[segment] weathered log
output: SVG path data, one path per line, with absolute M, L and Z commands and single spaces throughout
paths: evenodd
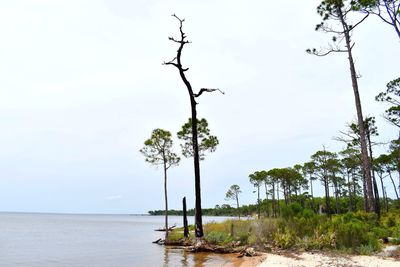
M 152 242 L 152 243 L 162 245 L 166 242 L 160 238 L 157 240 Z
M 234 248 L 218 246 L 202 246 L 198 247 L 190 247 L 188 250 L 191 252 L 211 252 L 221 254 L 236 253 L 240 253 L 242 250 L 242 248 Z
M 159 231 L 164 232 L 167 230 L 164 228 L 159 228 L 161 229 L 156 229 L 153 231 Z M 170 227 L 169 226 L 168 231 L 173 231 L 173 229 L 177 226 L 175 225 L 174 225 Z

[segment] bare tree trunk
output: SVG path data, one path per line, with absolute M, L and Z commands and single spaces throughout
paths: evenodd
M 276 210 L 275 195 L 275 182 L 272 182 L 272 208 L 273 216 L 276 217 Z
M 370 159 L 370 168 L 372 175 L 373 184 L 374 192 L 374 204 L 375 212 L 377 213 L 378 217 L 379 218 L 380 218 L 381 210 L 380 204 L 379 195 L 378 189 L 376 181 L 375 172 L 373 166 L 373 159 L 372 146 L 370 132 L 369 126 L 367 123 L 366 128 L 366 133 L 368 144 L 369 153 Z
M 364 205 L 364 210 L 367 211 L 368 211 L 368 198 L 367 194 L 366 183 L 365 174 L 363 173 L 363 187 L 364 203 L 363 201 Z
M 187 197 L 183 197 L 183 201 L 182 199 L 183 205 L 183 219 L 184 233 L 184 237 L 187 238 L 188 238 L 189 234 L 188 226 L 187 215 L 186 198 Z
M 279 216 L 280 214 L 280 207 L 279 200 L 280 202 L 279 191 L 279 183 L 278 181 L 276 185 L 277 199 L 277 210 Z
M 325 199 L 326 205 L 326 210 L 329 215 L 331 214 L 330 203 L 329 188 L 329 184 L 327 175 L 325 175 L 324 180 L 325 193 L 326 201 Z
M 195 182 L 195 233 L 197 238 L 202 238 L 204 235 L 203 231 L 202 218 L 201 198 L 200 175 L 199 151 L 198 144 L 197 120 L 196 105 L 193 95 L 191 98 L 192 120 L 192 130 L 193 136 L 192 140 L 193 144 L 194 158 Z
M 196 104 L 195 98 L 200 96 L 204 91 L 209 92 L 217 90 L 215 89 L 201 89 L 198 94 L 194 94 L 192 87 L 190 83 L 186 78 L 185 73 L 189 68 L 183 68 L 181 60 L 182 51 L 185 44 L 190 42 L 186 40 L 186 36 L 182 29 L 184 20 L 179 18 L 175 14 L 172 16 L 179 20 L 180 26 L 179 28 L 180 32 L 180 39 L 178 40 L 172 37 L 169 37 L 170 40 L 174 42 L 179 44 L 176 57 L 172 60 L 163 64 L 172 65 L 176 67 L 179 71 L 180 76 L 187 89 L 189 95 L 191 107 L 192 131 L 193 158 L 194 160 L 195 188 L 195 236 L 200 242 L 204 235 L 203 230 L 202 217 L 201 198 L 200 175 L 200 170 L 198 140 L 197 121 L 197 117 Z
M 380 179 L 381 184 L 382 194 L 384 201 L 385 208 L 386 212 L 388 210 L 387 201 L 386 195 L 385 193 L 385 189 L 383 183 L 383 175 L 380 175 L 378 172 L 378 175 Z
M 258 194 L 257 201 L 258 206 L 257 204 L 258 219 L 260 219 L 260 203 L 261 205 L 260 200 L 260 185 L 258 185 L 257 190 Z
M 310 185 L 311 193 L 312 205 L 312 209 L 315 213 L 315 206 L 313 194 L 313 187 L 312 178 L 310 174 Z
M 239 221 L 241 216 L 240 216 L 239 201 L 238 194 L 237 192 L 235 198 L 236 196 L 236 201 L 237 207 L 238 215 Z
M 396 167 L 397 169 L 399 182 L 398 186 L 399 192 L 400 190 L 400 151 L 397 151 L 395 155 L 395 158 L 397 161 Z M 399 132 L 399 136 L 397 142 L 398 140 L 398 145 L 397 149 L 400 150 L 400 130 Z M 400 38 L 400 33 L 399 36 Z
M 168 204 L 167 187 L 167 171 L 166 160 L 164 160 L 164 165 L 163 163 L 164 171 L 164 188 L 165 206 L 165 238 L 167 239 L 169 234 L 168 227 Z
M 340 212 L 339 202 L 338 191 L 338 187 L 336 179 L 336 176 L 334 179 L 334 186 L 335 200 L 336 204 L 335 202 L 336 206 L 335 204 L 336 210 L 336 214 L 339 214 Z M 335 177 L 335 174 L 334 175 Z
M 385 193 L 386 205 L 386 212 L 388 212 L 388 199 L 386 190 L 385 188 L 384 195 Z
M 397 191 L 396 186 L 390 171 L 388 173 L 390 178 L 393 185 L 394 190 L 396 195 L 397 200 L 399 200 L 399 196 Z
M 350 29 L 345 20 L 342 12 L 341 7 L 337 7 L 337 13 L 339 16 L 342 25 L 345 38 L 349 64 L 350 68 L 351 77 L 355 100 L 356 109 L 357 113 L 358 126 L 360 131 L 360 142 L 361 146 L 362 162 L 363 172 L 365 176 L 367 193 L 367 211 L 374 211 L 373 198 L 374 200 L 373 192 L 370 165 L 368 154 L 366 138 L 366 133 L 364 125 L 364 121 L 362 112 L 360 96 L 359 93 L 357 77 L 353 58 L 352 53 L 352 48 L 350 36 Z
M 269 212 L 268 197 L 268 188 L 267 183 L 264 183 L 266 196 L 266 207 L 267 211 L 266 211 L 267 213 L 268 218 L 270 216 Z
M 357 184 L 355 179 L 355 175 L 356 174 L 352 173 L 352 177 L 353 193 L 353 205 L 354 203 L 353 210 L 356 211 L 357 209 L 357 199 L 356 184 Z
M 286 185 L 283 185 L 283 190 L 285 205 L 286 207 L 288 204 L 288 190 Z
M 347 182 L 348 186 L 349 202 L 349 212 L 353 211 L 352 210 L 352 206 L 353 204 L 352 197 L 351 187 L 350 180 L 350 173 L 351 172 L 347 171 Z

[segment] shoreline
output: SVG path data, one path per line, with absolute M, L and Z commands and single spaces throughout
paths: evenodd
M 317 252 L 279 252 L 277 253 L 264 253 L 260 256 L 245 258 L 239 266 L 242 267 L 268 267 L 272 266 L 281 267 L 293 266 L 304 267 L 327 267 L 331 266 L 362 267 L 396 267 L 400 266 L 400 260 L 392 257 L 387 257 L 375 255 L 368 256 L 362 255 L 339 255 L 331 253 Z

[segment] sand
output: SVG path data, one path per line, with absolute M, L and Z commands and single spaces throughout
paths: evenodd
M 289 253 L 273 254 L 267 253 L 255 258 L 251 260 L 246 260 L 240 267 L 244 267 L 256 266 L 261 267 L 269 267 L 273 266 L 280 267 L 326 267 L 330 266 L 353 267 L 351 266 L 358 267 L 362 266 L 369 267 L 400 267 L 400 261 L 392 258 L 373 256 L 354 256 L 332 255 L 317 253 L 303 252 L 305 253 Z

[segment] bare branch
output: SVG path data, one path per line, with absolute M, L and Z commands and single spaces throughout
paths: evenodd
M 181 56 L 184 45 L 190 43 L 189 41 L 185 40 L 186 36 L 183 31 L 183 22 L 186 20 L 180 18 L 174 14 L 172 16 L 176 18 L 179 22 L 180 36 L 181 34 L 180 39 L 177 39 L 173 37 L 168 37 L 168 39 L 174 42 L 179 44 L 179 47 L 177 51 L 177 55 L 173 60 L 166 62 L 163 63 L 163 65 L 172 65 L 179 69 L 179 70 L 182 74 L 189 69 L 187 68 L 183 69 L 182 67 L 181 60 Z M 186 77 L 182 77 L 183 80 L 186 81 Z M 187 84 L 186 82 L 184 83 Z
M 325 24 L 321 24 L 320 28 L 318 29 L 321 31 L 328 33 L 334 33 L 339 35 L 343 34 L 343 31 L 339 31 L 335 30 L 330 26 Z
M 178 40 L 177 40 L 173 37 L 168 37 L 168 39 L 172 41 L 180 44 L 185 43 L 183 44 L 192 43 L 190 41 Z
M 211 92 L 218 91 L 223 94 L 225 94 L 224 92 L 217 88 L 216 89 L 206 88 L 201 88 L 199 92 L 200 93 L 194 94 L 193 95 L 194 97 L 198 97 L 204 92 Z
M 175 56 L 173 59 L 167 62 L 165 62 L 164 60 L 163 65 L 172 65 L 178 68 L 179 68 L 179 65 L 176 63 L 175 62 L 177 58 Z
M 331 46 L 330 45 L 330 49 L 324 52 L 322 49 L 318 50 L 314 49 L 316 48 L 311 49 L 307 49 L 306 52 L 313 55 L 323 57 L 321 56 L 326 56 L 330 54 L 331 53 L 337 53 L 348 52 L 348 50 L 338 49 L 340 48 L 334 48 Z
M 351 28 L 351 32 L 353 30 L 359 25 L 368 17 L 370 13 L 367 13 L 364 17 Z

